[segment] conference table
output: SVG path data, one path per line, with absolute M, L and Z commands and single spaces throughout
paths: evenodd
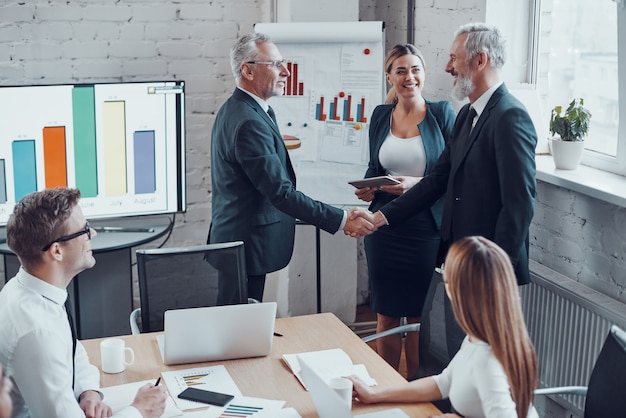
M 161 372 L 219 365 L 223 364 L 244 396 L 286 401 L 285 407 L 294 407 L 303 418 L 318 417 L 310 396 L 287 366 L 282 359 L 281 355 L 338 348 L 343 349 L 349 356 L 354 364 L 364 364 L 370 374 L 380 386 L 388 386 L 404 382 L 404 378 L 390 366 L 370 347 L 355 334 L 332 313 L 324 313 L 276 319 L 275 332 L 282 336 L 275 336 L 270 355 L 265 357 L 167 366 L 163 364 L 155 336 L 161 333 L 151 333 L 121 336 L 129 347 L 133 348 L 135 355 L 135 363 L 119 374 L 101 373 L 101 386 L 105 387 L 146 380 L 156 380 Z M 397 407 L 413 418 L 425 418 L 440 413 L 436 407 L 429 403 L 386 404 L 368 405 L 353 401 L 353 415 Z M 101 362 L 99 346 L 102 338 L 82 341 L 92 364 L 100 368 Z

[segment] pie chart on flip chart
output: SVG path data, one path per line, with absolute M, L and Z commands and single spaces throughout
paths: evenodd
M 301 140 L 295 136 L 289 135 L 283 135 L 284 142 L 287 149 L 290 150 L 296 149 L 301 147 Z

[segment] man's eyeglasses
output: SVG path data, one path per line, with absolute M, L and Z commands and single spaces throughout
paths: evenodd
M 246 63 L 251 64 L 260 64 L 271 65 L 274 69 L 279 70 L 283 67 L 282 66 L 286 65 L 286 61 L 287 60 L 283 59 L 282 60 L 268 61 L 249 61 Z
M 68 241 L 78 237 L 84 234 L 86 234 L 89 240 L 91 239 L 91 228 L 89 222 L 86 222 L 85 228 L 78 232 L 71 234 L 63 236 L 49 243 L 49 244 L 42 248 L 42 251 L 46 251 L 50 248 L 53 243 L 62 242 Z

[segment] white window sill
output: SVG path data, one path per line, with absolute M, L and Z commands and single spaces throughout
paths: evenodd
M 536 155 L 537 180 L 541 181 L 572 190 L 621 207 L 626 207 L 626 177 L 586 166 L 580 165 L 576 170 L 564 170 L 556 169 L 551 155 Z

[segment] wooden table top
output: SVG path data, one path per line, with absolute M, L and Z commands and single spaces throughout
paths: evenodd
M 275 331 L 283 336 L 274 338 L 271 354 L 265 357 L 168 366 L 163 364 L 156 339 L 157 333 L 121 336 L 135 352 L 135 363 L 119 374 L 111 374 L 101 373 L 101 386 L 104 387 L 145 380 L 156 380 L 162 372 L 223 364 L 244 396 L 287 401 L 285 407 L 294 407 L 303 418 L 318 417 L 310 396 L 282 360 L 282 355 L 303 352 L 340 348 L 348 354 L 354 364 L 365 364 L 370 375 L 382 386 L 394 385 L 403 382 L 404 378 L 391 367 L 332 313 L 309 315 L 276 319 Z M 431 403 L 365 405 L 355 402 L 352 407 L 355 415 L 399 406 L 412 418 L 428 417 L 439 412 Z M 99 345 L 102 338 L 82 341 L 92 363 L 100 368 L 101 362 Z

